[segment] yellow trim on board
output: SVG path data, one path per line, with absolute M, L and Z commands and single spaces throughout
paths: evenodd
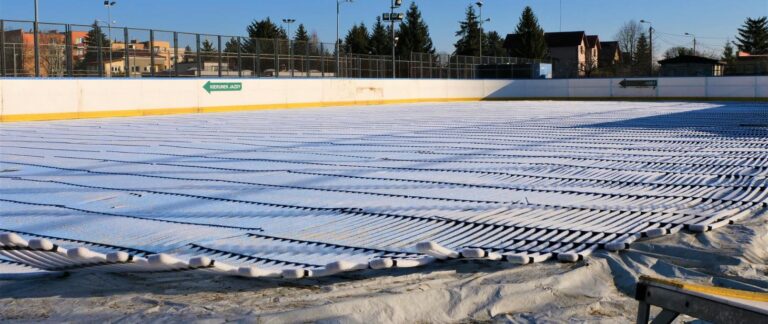
M 762 293 L 738 290 L 733 289 L 687 283 L 667 279 L 655 278 L 646 276 L 642 276 L 640 281 L 652 282 L 674 287 L 680 289 L 718 296 L 728 297 L 759 302 L 768 302 L 768 293 Z
M 406 99 L 362 101 L 318 102 L 294 103 L 284 103 L 253 105 L 217 106 L 211 107 L 189 108 L 150 109 L 140 110 L 118 110 L 87 112 L 74 112 L 31 114 L 21 114 L 0 116 L 0 122 L 17 122 L 95 118 L 118 117 L 129 117 L 159 115 L 202 113 L 267 110 L 296 109 L 317 108 L 347 106 L 364 105 L 374 105 L 435 102 L 456 102 L 479 101 L 483 98 L 435 98 L 433 99 Z
M 361 101 L 308 102 L 302 103 L 281 103 L 254 105 L 219 106 L 192 108 L 166 108 L 131 110 L 115 110 L 84 112 L 73 112 L 5 115 L 0 115 L 0 122 L 17 122 L 97 118 L 124 117 L 201 113 L 247 111 L 316 108 L 365 105 L 406 104 L 411 103 L 464 102 L 489 101 L 512 101 L 535 100 L 562 101 L 672 101 L 676 100 L 693 101 L 740 101 L 767 102 L 768 98 L 645 98 L 639 97 L 627 98 L 587 97 L 579 98 L 553 97 L 549 98 L 533 97 L 506 97 L 502 98 L 437 98 L 403 99 Z

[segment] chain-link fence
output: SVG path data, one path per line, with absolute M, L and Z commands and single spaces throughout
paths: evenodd
M 30 21 L 0 20 L 0 76 L 11 77 L 243 77 L 304 78 L 329 77 L 360 78 L 393 78 L 489 79 L 568 78 L 601 77 L 641 77 L 667 75 L 673 73 L 656 67 L 597 61 L 590 62 L 563 59 L 545 60 L 534 60 L 511 57 L 486 57 L 417 53 L 398 57 L 352 53 L 343 45 L 337 54 L 335 43 L 324 43 L 316 40 L 298 41 L 283 39 L 266 39 L 110 26 L 104 23 L 89 25 L 54 23 L 38 23 L 38 37 L 34 37 L 34 23 Z M 673 71 L 675 76 L 768 75 L 768 58 L 755 57 L 749 60 L 740 60 L 706 70 L 683 67 Z
M 238 36 L 202 34 L 111 26 L 104 23 L 85 25 L 54 23 L 38 23 L 37 44 L 34 35 L 34 23 L 30 21 L 0 20 L 0 75 L 8 77 L 28 77 L 32 76 L 49 77 L 243 77 L 305 78 L 326 77 L 361 78 L 441 78 L 445 79 L 510 78 L 521 70 L 530 75 L 530 66 L 526 68 L 524 64 L 545 62 L 506 57 L 478 57 L 416 53 L 394 59 L 389 55 L 373 55 L 350 53 L 343 45 L 336 54 L 336 43 L 324 43 L 316 40 L 298 41 L 283 39 L 261 39 Z M 39 63 L 34 63 L 37 54 Z

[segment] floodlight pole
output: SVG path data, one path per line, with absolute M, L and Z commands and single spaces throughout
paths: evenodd
M 483 2 L 481 1 L 477 1 L 476 4 L 478 6 L 479 10 L 479 29 L 480 27 L 479 34 L 480 32 L 479 39 L 479 55 L 481 62 L 480 62 L 482 65 L 482 51 L 483 41 L 482 43 L 483 35 L 483 23 L 482 12 Z
M 392 45 L 391 53 L 392 57 L 392 66 L 393 70 L 392 77 L 394 80 L 396 77 L 396 41 L 397 43 L 394 26 L 395 22 L 394 15 L 395 4 L 395 0 L 392 0 L 391 3 L 390 18 Z
M 289 61 L 288 68 L 290 71 L 290 76 L 294 78 L 293 63 L 293 52 L 291 34 L 291 24 L 295 22 L 295 19 L 287 18 L 281 20 L 288 25 L 288 39 Z
M 385 21 L 389 21 L 390 23 L 392 42 L 392 70 L 393 68 L 392 79 L 396 78 L 396 48 L 398 39 L 397 39 L 394 26 L 396 21 L 402 21 L 401 13 L 395 14 L 394 10 L 402 5 L 402 0 L 391 0 L 391 5 L 389 13 L 384 13 L 383 16 Z
M 108 65 L 109 67 L 109 71 L 108 76 L 112 78 L 112 62 L 113 58 L 112 51 L 112 43 L 111 26 L 112 22 L 111 11 L 111 7 L 115 5 L 117 1 L 112 1 L 106 0 L 103 5 L 107 8 L 108 12 L 108 22 L 107 22 L 109 42 L 108 47 L 109 45 L 109 61 Z M 127 46 L 127 40 L 126 42 L 125 46 Z

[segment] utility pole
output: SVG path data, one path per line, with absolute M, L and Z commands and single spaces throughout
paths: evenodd
M 34 34 L 33 38 L 34 46 L 34 65 L 35 77 L 40 77 L 40 64 L 39 41 L 39 30 L 38 7 L 38 0 L 34 0 L 34 17 L 33 30 Z
M 398 40 L 396 36 L 394 27 L 395 23 L 403 20 L 405 16 L 401 13 L 395 13 L 394 10 L 398 8 L 402 5 L 402 0 L 392 0 L 389 14 L 384 12 L 383 17 L 383 21 L 389 21 L 390 23 L 392 42 L 392 79 L 396 78 L 396 45 Z
M 696 48 L 697 44 L 696 35 L 689 33 L 685 33 L 686 36 L 690 36 L 693 37 L 693 55 L 695 56 L 697 55 Z
M 640 20 L 640 23 L 644 23 L 649 24 L 649 36 L 650 50 L 649 75 L 653 75 L 654 56 L 653 55 L 653 32 L 654 30 L 652 26 L 652 22 L 645 20 Z

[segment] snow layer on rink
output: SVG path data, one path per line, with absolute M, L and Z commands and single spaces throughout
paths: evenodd
M 296 278 L 325 276 L 353 270 L 421 266 L 441 259 L 470 258 L 525 264 L 553 259 L 569 262 L 581 260 L 597 249 L 624 250 L 637 240 L 686 231 L 709 231 L 764 211 L 768 195 L 768 109 L 765 104 L 732 104 L 661 102 L 485 102 L 479 103 L 403 105 L 3 124 L 0 133 L 0 272 L 81 271 L 136 272 L 190 270 L 241 276 Z

